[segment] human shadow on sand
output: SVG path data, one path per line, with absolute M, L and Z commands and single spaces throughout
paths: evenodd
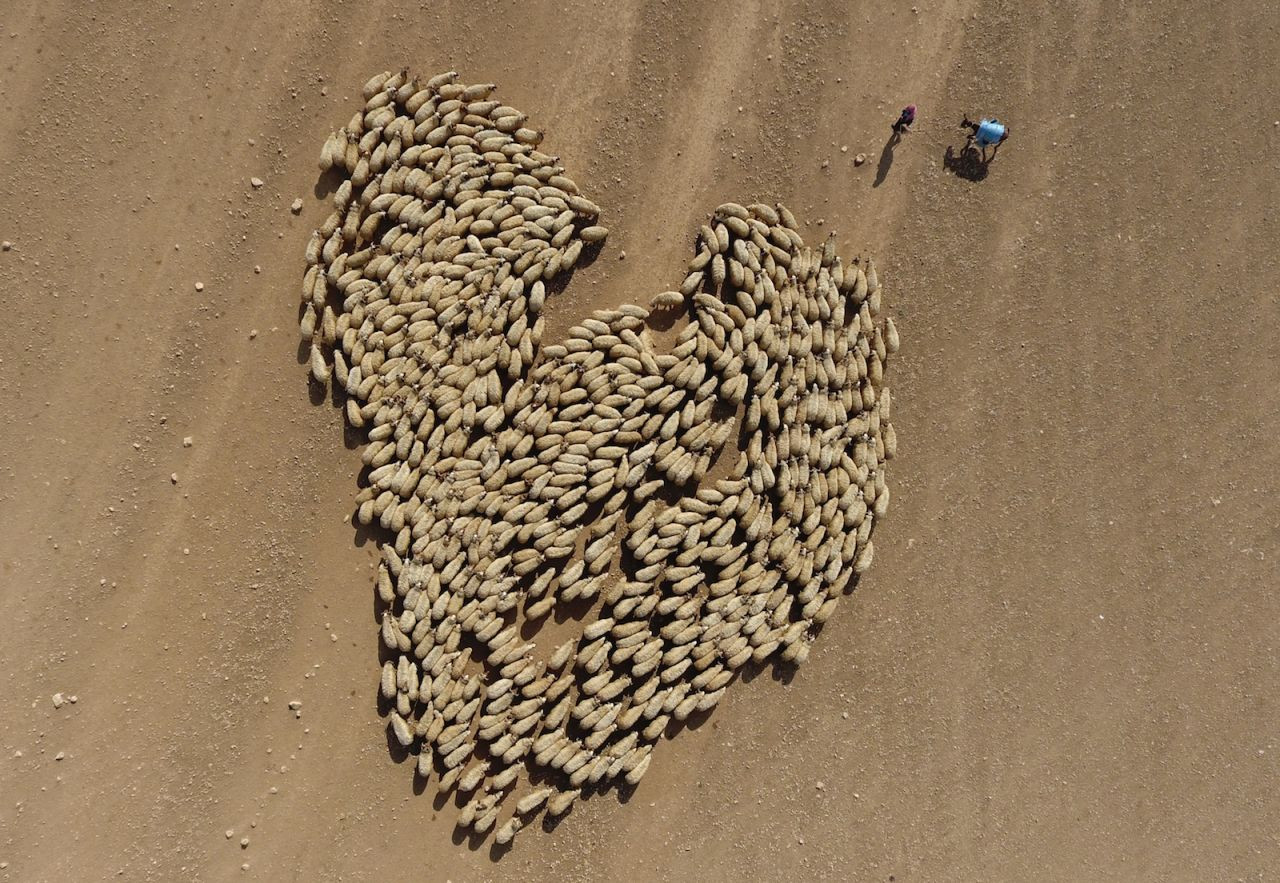
M 875 179 L 872 187 L 879 187 L 886 179 L 890 168 L 893 162 L 893 152 L 901 139 L 901 134 L 895 130 L 885 144 L 880 156 Z
M 982 153 L 970 143 L 968 143 L 957 152 L 954 146 L 949 145 L 944 153 L 943 162 L 944 168 L 956 176 L 969 181 L 976 182 L 982 181 L 987 177 L 989 170 L 989 159 L 983 157 Z

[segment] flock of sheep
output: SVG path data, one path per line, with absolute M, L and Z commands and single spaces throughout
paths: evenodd
M 775 659 L 804 662 L 816 632 L 873 558 L 872 529 L 889 502 L 885 465 L 897 446 L 884 374 L 899 341 L 891 320 L 879 321 L 881 294 L 873 264 L 837 258 L 833 239 L 806 247 L 794 217 L 780 205 L 725 203 L 702 226 L 686 278 L 650 304 L 594 313 L 557 342 L 543 341 L 545 301 L 607 236 L 596 205 L 579 192 L 520 112 L 493 99 L 493 85 L 462 85 L 451 72 L 420 81 L 404 72 L 379 74 L 364 86 L 365 107 L 324 144 L 319 165 L 340 177 L 332 213 L 307 245 L 301 326 L 315 380 L 344 389 L 347 420 L 367 434 L 365 486 L 357 498 L 359 522 L 387 530 L 378 577 L 385 658 L 381 683 L 394 737 L 417 757 L 417 773 L 461 794 L 460 825 L 505 844 L 540 812 L 563 815 L 586 787 L 639 782 L 670 723 L 714 709 L 743 667 Z M 553 648 L 536 645 L 538 629 L 556 609 L 586 623 L 579 636 Z M 653 324 L 682 326 L 673 342 L 661 346 Z

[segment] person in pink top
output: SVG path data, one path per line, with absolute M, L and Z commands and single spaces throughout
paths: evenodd
M 900 135 L 909 131 L 911 126 L 914 121 L 916 113 L 916 105 L 910 104 L 902 110 L 898 119 L 893 123 L 891 128 L 895 134 Z

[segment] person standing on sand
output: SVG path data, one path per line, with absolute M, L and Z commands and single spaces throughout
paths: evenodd
M 975 141 L 985 156 L 985 152 L 988 147 L 998 148 L 1009 136 L 1009 128 L 996 118 L 983 119 L 978 122 L 973 122 L 965 115 L 960 127 L 971 130 L 967 140 L 971 142 Z
M 915 118 L 916 112 L 916 106 L 912 103 L 902 110 L 899 117 L 891 126 L 892 134 L 886 143 L 882 152 L 873 187 L 879 187 L 884 181 L 893 160 L 893 150 L 900 141 L 902 135 L 908 131 Z
M 900 116 L 891 126 L 893 132 L 899 136 L 909 131 L 911 126 L 914 121 L 916 113 L 916 105 L 910 104 L 902 110 Z

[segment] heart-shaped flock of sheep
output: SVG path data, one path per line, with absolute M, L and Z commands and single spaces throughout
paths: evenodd
M 783 206 L 721 204 L 698 234 L 696 253 L 678 290 L 660 293 L 649 304 L 594 313 L 558 342 L 543 342 L 543 304 L 606 237 L 599 210 L 539 145 L 523 114 L 492 99 L 493 85 L 462 85 L 453 71 L 424 80 L 388 71 L 364 85 L 365 107 L 323 145 L 320 166 L 340 176 L 332 213 L 307 244 L 301 334 L 311 346 L 311 375 L 344 390 L 346 419 L 367 434 L 365 486 L 357 498 L 359 522 L 387 529 L 378 577 L 385 658 L 381 683 L 395 740 L 417 756 L 417 773 L 459 793 L 460 825 L 505 844 L 541 810 L 561 816 L 587 786 L 632 788 L 648 770 L 653 748 L 674 723 L 713 709 L 745 665 L 804 662 L 818 629 L 873 558 L 872 529 L 889 504 L 884 465 L 897 447 L 883 372 L 899 341 L 891 319 L 878 324 L 881 296 L 873 264 L 837 258 L 833 238 L 809 248 Z M 586 623 L 577 637 L 552 648 L 533 640 L 556 607 Z M 656 344 L 653 323 L 684 325 L 670 346 Z

